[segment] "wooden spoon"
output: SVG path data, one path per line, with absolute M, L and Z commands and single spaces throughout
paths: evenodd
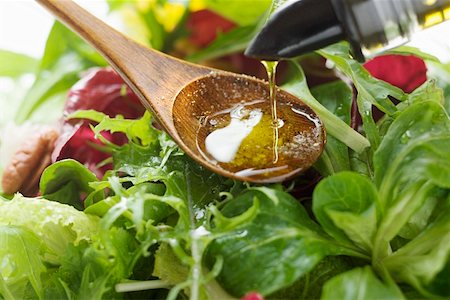
M 300 150 L 297 156 L 303 158 L 288 166 L 290 170 L 270 174 L 266 172 L 263 176 L 236 171 L 207 157 L 199 145 L 198 137 L 200 122 L 207 114 L 230 108 L 236 104 L 257 99 L 268 99 L 268 86 L 266 82 L 250 77 L 222 71 L 186 62 L 138 44 L 107 25 L 70 0 L 36 0 L 43 6 L 96 49 L 122 77 L 138 96 L 145 107 L 153 112 L 166 131 L 183 150 L 200 164 L 221 175 L 245 181 L 258 182 L 278 182 L 292 177 L 313 164 L 321 154 L 325 141 L 325 133 L 322 125 L 318 130 L 312 124 L 311 120 L 319 120 L 314 112 L 296 97 L 278 89 L 278 104 L 288 103 L 305 112 L 305 116 L 299 116 L 295 123 L 298 132 L 311 133 L 315 130 L 315 138 L 307 142 L 317 147 L 305 146 L 306 151 Z

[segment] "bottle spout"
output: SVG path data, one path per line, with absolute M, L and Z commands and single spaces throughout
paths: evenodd
M 246 50 L 245 55 L 262 60 L 277 60 L 294 57 L 326 46 L 344 39 L 344 32 L 340 23 L 334 12 L 333 7 L 330 0 L 298 0 L 296 1 L 289 1 L 275 12 L 268 20 L 262 29 L 253 39 Z

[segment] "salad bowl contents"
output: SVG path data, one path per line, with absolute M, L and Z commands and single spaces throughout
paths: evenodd
M 43 57 L 37 61 L 22 54 L 0 51 L 1 64 L 11 63 L 9 69 L 0 69 L 0 76 L 8 76 L 20 87 L 22 76 L 32 73 L 36 79 L 18 101 L 10 101 L 16 93 L 0 99 L 2 108 L 8 106 L 8 112 L 0 123 L 0 165 L 2 180 L 0 203 L 0 294 L 3 299 L 371 299 L 424 299 L 449 297 L 450 258 L 450 98 L 449 65 L 415 48 L 401 46 L 362 65 L 354 60 L 346 43 L 339 43 L 287 62 L 280 69 L 280 95 L 296 95 L 318 115 L 327 133 L 327 143 L 309 171 L 280 184 L 253 184 L 223 177 L 201 166 L 176 145 L 121 78 L 98 54 L 57 21 L 49 34 Z M 163 0 L 144 4 L 108 1 L 112 13 L 121 15 L 131 35 L 156 49 L 187 60 L 240 73 L 256 74 L 255 65 L 241 54 L 256 31 L 270 5 L 268 0 L 243 8 L 240 1 L 206 1 L 199 7 L 195 0 L 187 6 Z M 218 116 L 204 111 L 205 140 L 214 133 L 212 125 L 224 130 L 232 123 L 230 113 L 258 117 L 257 104 L 235 102 L 236 107 Z M 207 143 L 197 145 L 209 159 L 224 159 L 213 135 Z M 257 159 L 258 151 L 238 151 L 246 159 Z M 315 126 L 313 120 L 303 125 Z

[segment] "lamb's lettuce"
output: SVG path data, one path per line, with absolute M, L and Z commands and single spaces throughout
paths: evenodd
M 378 299 L 389 300 L 396 300 L 405 299 L 398 287 L 393 283 L 383 283 L 373 272 L 370 267 L 366 267 L 362 268 L 356 268 L 333 278 L 326 283 L 323 289 L 323 293 L 321 299 L 326 300 L 340 299 L 357 300 L 374 300 Z
M 313 198 L 313 210 L 315 215 L 325 231 L 339 241 L 346 243 L 353 243 L 363 250 L 368 256 L 373 246 L 373 240 L 375 236 L 379 215 L 377 207 L 379 203 L 378 195 L 375 187 L 371 181 L 366 177 L 352 172 L 342 172 L 321 181 L 314 191 Z
M 345 122 L 346 124 L 351 125 L 351 119 L 352 103 L 353 97 L 351 87 L 342 81 L 334 81 L 332 82 L 320 85 L 311 90 L 312 95 L 328 110 Z M 341 171 L 350 170 L 350 152 L 347 146 L 332 135 L 327 135 L 327 142 L 324 150 L 318 161 L 314 164 L 314 168 L 319 171 L 321 175 L 325 176 L 333 174 Z
M 222 270 L 218 277 L 219 282 L 235 296 L 241 296 L 255 289 L 264 295 L 270 294 L 275 291 L 293 284 L 297 279 L 311 271 L 326 255 L 352 255 L 360 257 L 366 256 L 353 246 L 347 247 L 337 242 L 325 234 L 321 228 L 311 220 L 302 205 L 286 192 L 261 187 L 250 189 L 232 200 L 225 205 L 221 212 L 223 216 L 216 215 L 217 220 L 240 218 L 244 212 L 251 212 L 251 216 L 245 222 L 241 220 L 230 226 L 230 220 L 217 222 L 212 231 L 219 235 L 209 246 L 206 258 L 210 266 L 221 256 L 224 261 Z
M 288 82 L 283 85 L 283 89 L 284 89 L 296 96 L 313 109 L 322 120 L 328 133 L 355 151 L 359 153 L 370 146 L 369 141 L 353 129 L 341 119 L 328 110 L 327 108 L 314 98 L 309 89 L 305 75 L 300 65 L 293 61 L 291 64 L 292 72 L 291 70 L 292 76 Z
M 333 62 L 339 69 L 342 72 L 352 80 L 358 92 L 357 99 L 358 109 L 363 121 L 363 125 L 366 135 L 370 142 L 372 151 L 377 149 L 381 138 L 372 115 L 372 106 L 375 106 L 386 114 L 391 115 L 395 113 L 397 109 L 388 96 L 391 96 L 401 101 L 405 100 L 406 96 L 402 90 L 387 83 L 376 79 L 370 75 L 368 71 L 364 69 L 362 65 L 352 59 L 349 51 L 349 47 L 347 43 L 340 43 L 328 47 L 317 52 L 327 59 Z

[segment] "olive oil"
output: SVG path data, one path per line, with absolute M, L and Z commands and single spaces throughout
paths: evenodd
M 308 168 L 317 160 L 323 150 L 325 142 L 325 131 L 320 120 L 311 108 L 294 96 L 276 87 L 276 119 L 272 114 L 273 105 L 270 100 L 270 93 L 267 83 L 261 80 L 211 72 L 212 73 L 184 88 L 177 97 L 174 104 L 184 108 L 183 112 L 175 115 L 173 119 L 176 130 L 183 130 L 195 135 L 196 139 L 186 141 L 187 154 L 198 154 L 194 159 L 204 161 L 206 166 L 222 175 L 237 178 L 244 181 L 263 183 L 278 182 L 291 178 L 299 172 Z M 277 143 L 274 143 L 274 119 L 277 120 Z M 274 160 L 274 147 L 277 148 L 278 158 Z M 211 99 L 205 106 L 205 98 Z
M 269 99 L 271 107 L 272 124 L 273 132 L 273 161 L 275 164 L 278 160 L 278 147 L 279 131 L 278 133 L 279 122 L 277 114 L 276 88 L 276 68 L 278 64 L 278 61 L 261 61 L 265 68 L 267 72 L 268 81 L 269 85 Z
M 302 170 L 303 166 L 309 166 L 311 159 L 317 159 L 316 154 L 323 145 L 324 134 L 321 122 L 307 107 L 298 105 L 294 103 L 278 103 L 277 137 L 278 143 L 274 142 L 273 130 L 274 126 L 272 114 L 272 106 L 266 98 L 253 101 L 239 103 L 229 109 L 217 112 L 204 118 L 199 128 L 198 136 L 207 136 L 204 140 L 198 140 L 197 145 L 204 158 L 214 162 L 223 168 L 234 173 L 239 176 L 256 179 L 262 182 L 280 181 Z M 278 155 L 276 161 L 272 158 L 276 146 Z

